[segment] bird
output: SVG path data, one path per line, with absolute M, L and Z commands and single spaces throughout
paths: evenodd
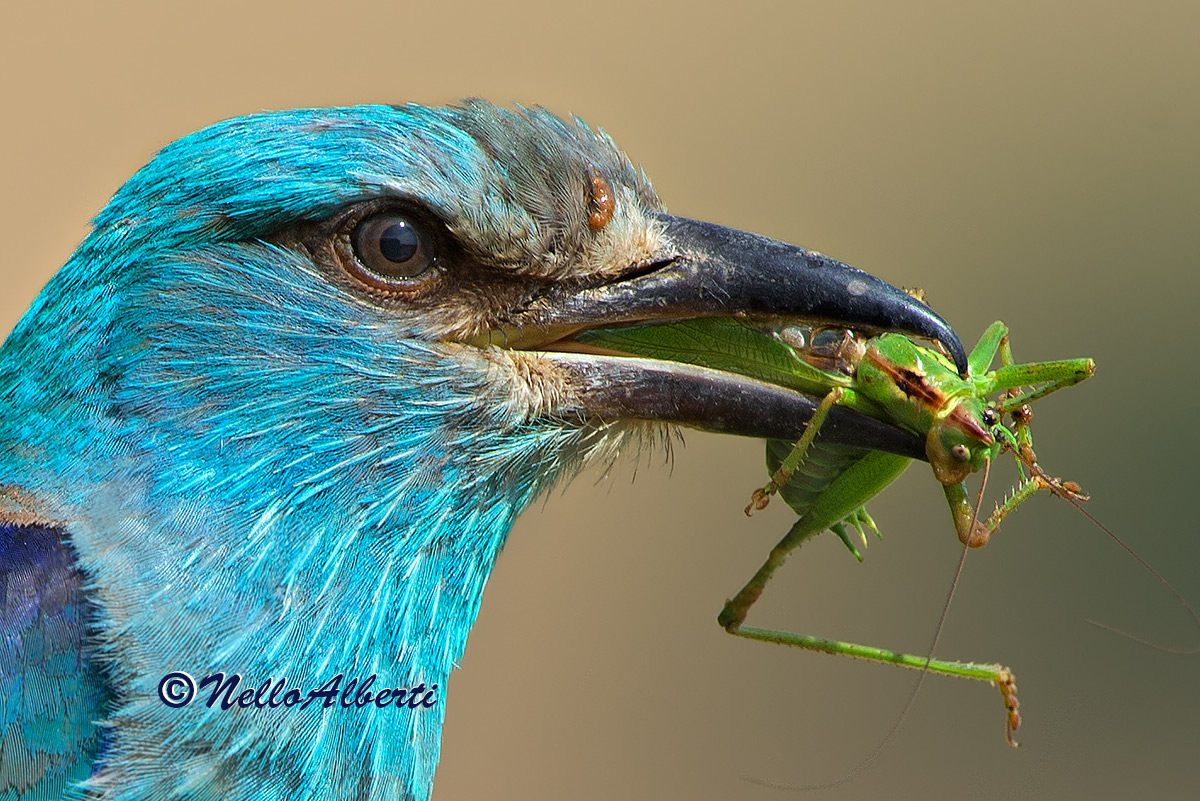
M 515 517 L 547 489 L 676 425 L 761 438 L 796 438 L 811 415 L 815 399 L 753 378 L 679 362 L 588 351 L 573 339 L 585 330 L 712 317 L 816 319 L 863 330 L 890 330 L 937 340 L 965 370 L 964 348 L 943 317 L 898 288 L 822 254 L 735 229 L 669 215 L 647 178 L 603 131 L 544 110 L 469 100 L 450 106 L 378 105 L 268 112 L 218 122 L 167 145 L 115 192 L 76 251 L 32 303 L 0 350 L 0 799 L 55 799 L 427 799 L 432 791 L 450 675 L 463 651 L 483 590 Z M 835 407 L 822 437 L 924 459 L 922 442 L 886 424 Z

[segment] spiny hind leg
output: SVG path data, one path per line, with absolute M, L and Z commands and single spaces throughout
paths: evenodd
M 718 617 L 719 624 L 729 633 L 739 637 L 820 652 L 894 665 L 941 674 L 991 682 L 1001 693 L 1006 713 L 1006 738 L 1011 745 L 1017 745 L 1012 735 L 1020 723 L 1015 677 L 1007 667 L 996 664 L 953 662 L 816 636 L 743 625 L 749 609 L 758 600 L 775 571 L 781 566 L 792 551 L 816 532 L 804 526 L 803 519 L 796 523 L 784 538 L 773 548 L 766 561 L 734 598 L 727 601 Z

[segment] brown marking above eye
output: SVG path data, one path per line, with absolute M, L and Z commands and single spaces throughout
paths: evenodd
M 588 218 L 588 224 L 591 229 L 597 231 L 601 229 L 613 218 L 615 210 L 615 197 L 610 185 L 597 169 L 593 167 L 590 172 L 591 197 L 589 201 L 590 212 Z

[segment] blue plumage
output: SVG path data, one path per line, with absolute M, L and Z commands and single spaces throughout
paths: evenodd
M 683 262 L 650 184 L 603 135 L 540 111 L 504 111 L 476 101 L 459 108 L 365 107 L 266 114 L 222 122 L 171 144 L 115 194 L 76 253 L 44 290 L 0 350 L 0 726 L 0 798 L 30 801 L 90 794 L 107 799 L 245 799 L 428 798 L 436 765 L 449 673 L 462 652 L 488 576 L 514 518 L 533 498 L 597 453 L 611 453 L 647 419 L 699 423 L 662 405 L 639 412 L 625 385 L 609 392 L 605 358 L 536 351 L 583 326 L 576 311 L 549 319 L 547 308 L 577 310 L 616 281 L 645 282 L 656 267 Z M 438 686 L 434 708 L 270 709 L 171 708 L 160 701 L 157 683 L 170 671 L 241 673 L 251 685 L 286 676 L 289 687 L 316 687 L 334 675 L 377 676 L 380 687 Z M 358 283 L 357 221 L 398 208 L 437 247 L 432 266 L 417 275 Z M 617 320 L 615 301 L 594 301 L 597 324 Z
M 27 521 L 22 526 L 0 521 L 0 631 L 5 635 L 0 643 L 0 769 L 7 791 L 23 798 L 32 789 L 46 797 L 60 797 L 72 784 L 87 776 L 98 751 L 100 732 L 93 722 L 101 716 L 107 701 L 88 637 L 88 622 L 94 611 L 85 599 L 82 574 L 61 531 Z

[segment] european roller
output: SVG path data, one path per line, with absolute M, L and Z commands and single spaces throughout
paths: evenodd
M 221 122 L 170 144 L 117 191 L 71 259 L 42 291 L 0 349 L 0 800 L 60 799 L 427 799 L 431 792 L 451 669 L 462 653 L 484 586 L 516 515 L 548 487 L 670 423 L 747 436 L 795 438 L 813 411 L 814 398 L 758 380 L 678 362 L 594 352 L 573 339 L 588 329 L 710 317 L 817 319 L 865 330 L 893 330 L 940 341 L 964 370 L 963 346 L 940 316 L 895 287 L 825 256 L 755 235 L 668 215 L 648 181 L 603 133 L 547 113 L 470 101 L 458 107 L 375 106 L 268 113 Z M 925 458 L 920 439 L 837 407 L 822 429 L 824 439 Z M 168 703 L 164 678 L 184 673 L 197 684 L 191 704 Z

